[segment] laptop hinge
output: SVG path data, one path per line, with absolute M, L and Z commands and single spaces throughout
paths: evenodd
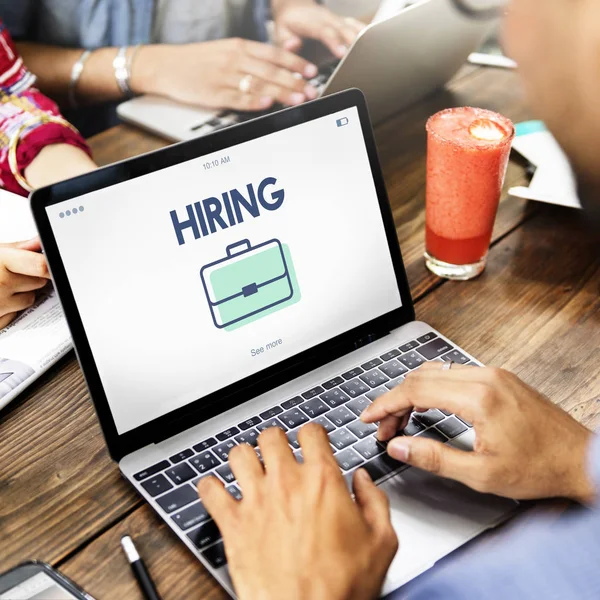
M 370 333 L 360 338 L 353 343 L 356 350 L 363 347 L 388 335 L 389 335 L 389 331 L 385 332 L 378 332 Z

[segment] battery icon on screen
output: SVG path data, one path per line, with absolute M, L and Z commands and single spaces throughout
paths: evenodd
M 349 121 L 349 120 L 346 116 L 336 120 L 337 127 L 342 127 L 348 125 Z

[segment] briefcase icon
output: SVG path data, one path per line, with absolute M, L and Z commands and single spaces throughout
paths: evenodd
M 245 239 L 226 247 L 226 256 L 203 267 L 200 272 L 202 282 L 214 324 L 219 329 L 234 329 L 268 315 L 287 306 L 297 293 L 297 284 L 289 251 L 279 240 L 273 239 L 252 247 L 249 240 Z

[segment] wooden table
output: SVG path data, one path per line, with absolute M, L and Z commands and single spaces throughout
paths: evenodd
M 425 145 L 424 125 L 427 117 L 444 106 L 475 105 L 497 110 L 518 122 L 529 117 L 515 73 L 505 71 L 465 67 L 444 91 L 387 121 L 376 129 L 377 142 L 418 315 L 487 363 L 511 369 L 591 428 L 600 424 L 600 265 L 598 247 L 580 212 L 531 204 L 505 196 L 499 209 L 487 271 L 476 281 L 460 283 L 439 280 L 426 270 L 423 262 L 424 224 Z M 60 568 L 97 598 L 142 598 L 118 545 L 124 531 L 133 534 L 164 598 L 225 598 L 225 594 L 205 570 L 119 475 L 118 468 L 109 458 L 79 366 L 72 352 L 0 415 L 0 571 L 26 559 L 37 558 Z M 98 161 L 103 165 L 166 145 L 162 140 L 121 125 L 90 140 Z M 507 187 L 526 183 L 524 167 L 513 160 L 508 170 Z

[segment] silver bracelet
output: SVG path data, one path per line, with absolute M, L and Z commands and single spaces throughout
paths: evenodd
M 129 83 L 129 76 L 127 66 L 127 58 L 126 56 L 128 48 L 127 46 L 122 46 L 119 50 L 113 62 L 113 66 L 116 82 L 122 94 L 126 97 L 131 96 L 131 89 Z
M 76 96 L 76 88 L 84 68 L 85 64 L 92 52 L 89 50 L 85 50 L 73 66 L 71 72 L 68 93 L 68 100 L 71 108 L 78 108 L 78 104 Z
M 125 46 L 120 48 L 113 62 L 114 73 L 117 84 L 120 90 L 125 97 L 129 97 L 134 96 L 131 87 L 131 70 L 134 59 L 142 45 L 136 45 L 133 49 L 128 59 L 127 56 L 127 52 L 130 47 Z

